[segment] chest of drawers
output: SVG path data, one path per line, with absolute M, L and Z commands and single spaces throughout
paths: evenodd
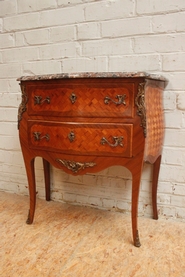
M 122 165 L 129 169 L 132 174 L 132 229 L 134 245 L 139 248 L 140 244 L 137 224 L 138 202 L 139 190 L 143 164 L 144 160 L 153 164 L 153 173 L 152 196 L 154 218 L 157 219 L 157 205 L 156 201 L 158 177 L 160 165 L 164 130 L 162 99 L 162 94 L 167 81 L 162 77 L 143 73 L 88 73 L 33 76 L 27 76 L 19 78 L 22 94 L 22 101 L 19 107 L 18 116 L 18 125 L 20 141 L 28 179 L 30 200 L 30 207 L 27 221 L 28 225 L 33 222 L 36 202 L 36 188 L 34 164 L 35 156 L 43 157 L 43 164 L 45 180 L 46 200 L 50 200 L 50 164 L 67 172 L 74 175 L 90 173 L 94 173 L 113 165 Z

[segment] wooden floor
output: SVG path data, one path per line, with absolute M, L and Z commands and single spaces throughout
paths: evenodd
M 28 197 L 0 192 L 0 276 L 3 277 L 41 277 L 39 276 L 48 277 L 112 277 L 116 276 L 121 277 L 133 277 L 137 276 L 144 277 L 181 277 L 185 276 L 185 223 L 173 222 L 168 220 L 160 219 L 156 221 L 152 219 L 144 218 L 139 218 L 139 225 L 140 237 L 142 246 L 138 249 L 132 245 L 131 228 L 131 223 L 130 216 L 124 214 L 111 212 L 76 206 L 72 206 L 56 202 L 48 202 L 38 199 L 34 223 L 30 226 L 25 223 L 28 210 Z

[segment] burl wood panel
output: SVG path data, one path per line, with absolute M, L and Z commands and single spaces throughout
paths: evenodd
M 36 203 L 36 187 L 34 161 L 36 156 L 43 157 L 43 162 L 46 196 L 46 200 L 50 200 L 50 164 L 72 175 L 82 175 L 88 173 L 95 173 L 113 165 L 121 165 L 129 169 L 132 174 L 132 229 L 134 246 L 140 247 L 137 218 L 138 210 L 139 191 L 143 164 L 144 160 L 153 163 L 152 201 L 154 218 L 157 219 L 157 187 L 161 158 L 162 145 L 164 130 L 162 99 L 162 93 L 167 82 L 163 77 L 140 73 L 93 73 L 81 74 L 65 74 L 45 76 L 28 76 L 20 78 L 22 94 L 22 101 L 19 108 L 18 119 L 19 136 L 28 179 L 30 199 L 30 207 L 27 222 L 29 224 L 33 223 Z

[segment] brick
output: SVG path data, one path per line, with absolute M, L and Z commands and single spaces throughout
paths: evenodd
M 0 136 L 1 135 L 10 136 L 14 136 L 17 131 L 17 123 L 9 122 L 1 122 Z
M 29 75 L 38 74 L 36 75 L 43 74 L 51 74 L 60 73 L 61 71 L 61 66 L 60 62 L 56 61 L 39 61 L 37 62 L 27 62 L 23 64 L 23 71 L 21 75 Z
M 21 65 L 19 64 L 0 64 L 1 79 L 2 78 L 17 78 L 17 76 L 21 76 Z
M 15 136 L 2 136 L 0 142 L 0 149 L 5 150 L 5 149 L 8 150 L 18 150 L 20 149 L 20 145 L 18 137 L 14 135 Z
M 177 207 L 176 210 L 176 217 L 184 220 L 185 210 L 184 206 L 180 207 Z
M 71 6 L 79 4 L 87 3 L 92 2 L 94 2 L 94 0 L 71 0 L 73 1 L 65 0 L 58 0 L 57 2 L 59 7 L 60 6 L 64 7 L 68 6 Z
M 170 147 L 170 148 L 165 147 L 163 150 L 163 159 L 164 163 L 174 165 L 183 165 L 185 159 L 185 155 L 183 149 L 178 149 L 180 148 L 175 149 Z M 172 154 L 173 151 L 173 156 Z
M 109 38 L 116 37 L 121 37 L 145 34 L 147 34 L 151 33 L 150 26 L 150 18 L 140 17 L 142 18 L 123 19 L 119 20 L 109 21 L 102 22 L 102 37 L 111 37 Z M 121 29 L 120 27 L 121 25 Z M 137 25 L 137 29 L 136 27 Z
M 160 173 L 160 180 L 162 181 L 176 182 L 180 183 L 185 182 L 184 168 L 180 166 L 174 165 L 166 165 L 162 164 L 161 166 Z
M 130 179 L 131 177 L 131 172 L 126 168 L 122 166 L 113 166 L 108 168 L 108 172 L 105 174 L 108 174 L 110 176 L 117 177 L 119 176 L 121 178 Z
M 165 132 L 165 138 L 164 143 L 165 145 L 175 147 L 173 146 L 180 147 L 185 147 L 185 131 L 181 129 L 177 129 L 174 131 L 173 129 L 169 130 L 171 129 L 166 129 Z
M 178 13 L 167 14 L 158 16 L 153 17 L 152 20 L 152 28 L 154 32 L 159 33 L 161 32 L 164 33 L 176 32 L 183 31 L 185 30 L 185 19 L 184 21 L 185 16 L 185 12 Z
M 39 13 L 31 13 L 29 14 L 23 14 L 10 17 L 4 18 L 4 28 L 5 30 L 10 32 L 13 31 L 22 30 L 38 28 L 40 26 L 39 17 Z
M 74 57 L 78 51 L 78 44 L 77 44 L 74 42 L 70 43 L 65 43 L 54 45 L 53 44 L 51 45 L 43 46 L 39 48 L 40 56 L 41 60 L 48 60 L 59 59 L 63 58 Z
M 185 197 L 174 195 L 172 195 L 171 198 L 171 205 L 174 206 L 179 207 L 183 207 L 184 209 L 185 205 Z
M 143 215 L 145 215 L 145 217 L 149 217 L 152 218 L 153 216 L 153 212 L 152 205 L 150 204 L 144 204 L 143 207 Z
M 131 212 L 131 203 L 128 201 L 123 201 L 117 200 L 116 203 L 116 207 L 119 211 L 126 212 Z
M 24 166 L 18 166 L 14 164 L 15 165 L 3 164 L 3 170 L 1 170 L 5 173 L 12 175 L 17 175 L 15 174 L 19 175 L 23 175 L 22 174 L 23 171 L 25 174 L 25 170 Z
M 177 99 L 177 108 L 180 110 L 185 110 L 185 97 L 184 93 L 180 93 L 182 94 L 178 94 Z
M 82 43 L 82 55 L 85 56 L 100 56 L 119 55 L 128 54 L 133 53 L 133 52 L 130 46 L 131 40 L 129 39 L 105 39 L 103 40 L 98 40 L 96 41 L 90 40 Z
M 0 164 L 1 162 L 3 163 L 12 164 L 12 165 L 14 164 L 23 166 L 24 164 L 23 157 L 21 151 L 14 151 L 0 150 Z M 9 180 L 11 180 L 11 176 L 8 176 Z M 22 181 L 22 179 L 24 178 L 20 177 L 20 181 Z M 17 183 L 17 181 L 13 176 L 14 181 L 16 181 Z M 26 175 L 24 179 L 26 180 Z M 12 131 L 8 132 L 11 133 L 11 132 Z M 25 172 L 22 173 L 25 174 Z M 17 178 L 18 180 L 18 177 Z M 2 178 L 1 179 L 2 181 Z
M 158 194 L 157 199 L 157 203 L 167 205 L 168 204 L 169 205 L 171 201 L 171 196 L 166 194 Z
M 2 51 L 3 62 L 6 63 L 13 62 L 30 61 L 38 60 L 39 58 L 38 51 L 39 53 L 38 48 L 30 47 L 26 47 L 22 48 L 18 48 L 10 49 Z
M 12 93 L 16 93 L 16 95 L 19 91 L 19 94 L 17 95 L 18 99 L 21 99 L 20 95 L 21 97 L 20 90 L 21 92 L 19 84 L 16 79 L 18 78 L 9 78 L 8 81 L 8 88 L 7 92 Z M 20 77 L 18 74 L 17 77 Z
M 116 203 L 114 199 L 104 199 L 102 200 L 103 204 L 103 207 L 107 209 L 111 209 L 115 208 Z
M 167 182 L 159 182 L 158 187 L 158 194 L 172 194 L 173 192 L 173 183 L 169 182 L 171 183 Z
M 0 83 L 1 93 L 6 93 L 8 90 L 8 80 L 6 79 L 0 79 Z
M 21 185 L 21 183 L 28 189 L 26 173 L 25 168 L 22 162 L 22 165 L 18 165 L 18 168 L 22 168 L 22 173 L 16 174 L 18 173 L 13 173 L 7 172 L 9 173 L 3 172 L 3 174 L 1 176 L 1 180 L 11 183 L 16 183 Z M 13 165 L 14 164 L 10 165 L 13 166 Z M 15 164 L 14 165 L 15 167 Z M 16 165 L 17 167 L 17 164 Z
M 99 198 L 94 196 L 95 197 L 91 196 L 89 197 L 89 201 L 88 201 L 90 205 L 95 206 L 102 207 L 102 199 Z
M 16 32 L 15 35 L 15 46 L 18 47 L 25 46 L 26 45 L 24 37 L 24 32 L 20 31 L 22 32 Z
M 3 181 L 3 182 L 0 183 L 0 190 L 7 192 L 14 193 L 18 193 L 18 188 L 17 184 Z
M 163 93 L 163 106 L 165 110 L 175 110 L 176 108 L 176 93 L 173 91 L 166 91 L 166 89 Z
M 89 23 L 78 24 L 77 27 L 77 38 L 78 40 L 93 39 L 99 38 L 101 37 L 100 30 L 100 24 L 95 22 L 91 22 Z
M 19 99 L 18 95 L 9 93 L 3 93 L 5 94 L 0 94 L 0 107 L 13 107 L 17 108 L 20 102 L 20 97 Z
M 0 115 L 1 121 L 7 122 L 11 121 L 9 122 L 14 122 L 15 120 L 16 118 L 17 120 L 17 108 L 12 108 L 2 107 L 4 108 L 0 108 Z
M 19 85 L 15 78 L 11 79 L 0 79 L 0 85 L 1 93 L 3 93 L 5 93 L 5 95 L 3 96 L 3 94 L 0 97 L 2 97 L 6 97 L 6 94 L 7 93 L 16 93 L 21 90 L 20 89 Z M 11 97 L 18 97 L 16 98 L 20 100 L 20 95 L 18 94 L 17 96 L 11 96 L 10 94 L 7 96 L 9 98 L 10 96 L 12 102 L 13 100 L 13 98 Z M 1 101 L 0 106 L 2 106 L 2 102 Z M 8 101 L 8 100 L 9 99 L 5 100 Z M 2 98 L 1 100 L 3 101 Z M 4 101 L 4 103 L 3 106 L 5 103 Z
M 69 175 L 68 180 L 69 184 L 70 183 L 72 184 L 69 186 L 73 186 L 74 183 L 75 185 L 78 184 L 83 184 L 83 176 L 81 175 L 77 176 Z M 79 187 L 78 188 L 79 190 Z
M 0 6 L 0 17 L 10 16 L 11 15 L 16 14 L 17 9 L 16 8 L 16 1 L 4 0 L 5 1 L 1 1 Z
M 147 180 L 151 180 L 152 168 L 151 164 L 145 163 L 144 162 L 142 174 L 142 179 Z
M 77 196 L 76 195 L 72 193 L 68 193 L 64 192 L 63 195 L 63 200 L 67 202 L 74 202 L 72 203 L 76 202 L 76 198 Z
M 47 29 L 37 29 L 39 30 L 35 30 L 27 32 L 26 32 L 23 34 L 25 42 L 28 45 L 36 45 L 47 44 L 49 41 L 49 30 Z
M 95 72 L 97 71 L 101 72 L 107 71 L 107 61 L 106 57 L 99 57 L 95 58 L 82 58 L 64 59 L 62 62 L 63 73 L 64 72 L 86 72 L 90 71 Z
M 133 48 L 135 53 L 153 53 L 157 52 L 162 53 L 160 52 L 167 53 L 179 51 L 185 51 L 185 43 L 184 45 L 185 38 L 185 34 L 162 34 L 160 35 L 154 35 L 142 36 L 134 37 L 133 40 Z
M 87 204 L 88 204 L 88 196 L 86 195 L 77 195 L 76 198 L 76 202 L 80 204 L 84 204 L 82 205 Z
M 174 70 L 171 72 L 164 72 L 163 75 L 165 77 L 169 80 L 169 82 L 166 88 L 166 90 L 171 90 L 180 91 L 180 90 L 184 91 L 185 85 L 185 83 L 184 72 L 175 72 Z
M 110 57 L 109 60 L 109 71 L 134 71 L 132 72 L 139 71 L 145 71 L 145 67 L 146 68 L 150 69 L 150 71 L 160 71 L 161 69 L 160 55 L 154 54 L 150 55 L 138 55 L 140 56 L 134 55 L 122 56 L 114 57 Z
M 182 124 L 182 118 L 183 120 L 182 113 L 180 111 L 176 111 L 175 113 L 172 111 L 173 112 L 169 111 L 171 112 L 166 112 L 164 113 L 165 117 L 165 127 L 169 128 L 173 128 L 178 129 L 176 128 L 181 128 Z
M 151 0 L 137 0 L 136 5 L 136 9 L 137 13 L 142 15 L 145 14 L 152 14 L 165 12 L 165 13 L 169 12 L 182 10 L 185 8 L 185 4 L 184 0 L 175 0 L 177 1 L 171 0 L 165 0 L 161 1 Z
M 148 180 L 143 180 L 143 177 L 141 181 L 140 187 L 143 192 L 146 192 L 151 194 L 152 185 L 150 181 Z
M 3 26 L 3 21 L 1 17 L 0 19 L 0 32 L 2 32 Z
M 161 215 L 165 215 L 163 216 L 170 218 L 175 218 L 176 216 L 176 208 L 169 206 L 164 206 L 160 208 L 161 210 Z
M 97 176 L 96 175 L 86 174 L 84 175 L 83 176 L 83 184 L 89 184 L 90 186 L 94 186 L 98 185 L 97 182 Z
M 175 184 L 174 187 L 174 191 L 173 189 L 174 195 L 179 195 L 183 197 L 185 196 L 185 185 L 183 184 Z
M 63 201 L 63 195 L 62 191 L 58 190 L 56 191 L 51 191 L 51 199 L 57 201 Z
M 85 6 L 85 17 L 87 21 L 91 21 L 104 20 L 119 18 L 128 17 L 133 15 L 134 11 L 134 2 L 129 0 L 125 0 L 123 5 L 122 0 L 118 0 L 116 1 L 99 1 Z
M 58 42 L 71 41 L 75 39 L 75 30 L 74 26 L 61 26 L 63 27 L 59 27 L 51 28 L 50 31 L 50 42 Z
M 165 71 L 173 71 L 175 67 L 175 71 L 184 71 L 185 67 L 184 68 L 185 62 L 185 53 L 179 53 L 175 54 L 170 54 L 162 55 L 162 69 Z
M 10 34 L 12 33 L 8 34 L 1 34 L 0 37 L 0 49 L 12 47 L 15 45 L 14 36 L 14 34 Z
M 17 0 L 18 11 L 19 13 L 28 12 L 32 12 L 47 9 L 56 8 L 57 6 L 56 0 L 43 0 L 45 1 L 32 0 L 31 2 L 28 0 Z
M 52 26 L 73 24 L 84 21 L 84 12 L 82 7 L 81 6 L 77 6 L 77 7 L 64 8 L 55 10 L 41 12 L 40 15 L 40 26 L 46 27 L 47 26 Z
M 28 190 L 27 186 L 22 185 L 24 186 L 18 184 L 17 187 L 17 193 L 21 195 L 28 195 Z

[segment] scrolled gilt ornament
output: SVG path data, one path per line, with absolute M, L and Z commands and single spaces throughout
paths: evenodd
M 19 129 L 21 118 L 22 120 L 22 115 L 26 110 L 26 105 L 28 101 L 28 97 L 25 91 L 25 86 L 23 85 L 21 85 L 22 96 L 22 100 L 20 106 L 19 104 L 18 113 L 18 129 Z
M 143 127 L 144 137 L 148 136 L 147 135 L 146 126 L 146 116 L 145 99 L 145 91 L 144 86 L 145 88 L 145 81 L 144 83 L 140 83 L 138 87 L 138 93 L 135 100 L 135 103 L 138 109 L 137 113 L 141 118 L 141 126 Z
M 77 173 L 81 170 L 84 170 L 85 168 L 92 167 L 96 165 L 96 163 L 90 162 L 82 163 L 73 161 L 58 159 L 55 160 L 70 170 L 75 173 Z

